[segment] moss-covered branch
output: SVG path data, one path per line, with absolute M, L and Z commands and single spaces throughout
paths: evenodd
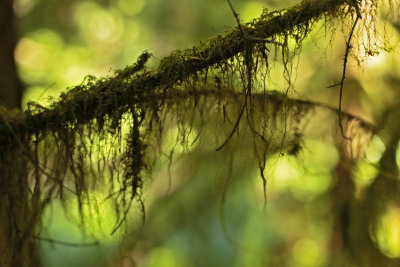
M 188 143 L 190 132 L 198 132 L 197 142 L 204 140 L 200 149 L 223 149 L 227 154 L 245 150 L 258 167 L 265 186 L 264 170 L 267 156 L 286 153 L 294 155 L 299 152 L 308 121 L 315 115 L 312 111 L 321 106 L 331 114 L 336 114 L 337 109 L 302 100 L 291 99 L 285 94 L 270 92 L 265 83 L 270 71 L 268 54 L 271 47 L 282 52 L 283 73 L 290 89 L 293 56 L 300 52 L 301 43 L 310 31 L 314 23 L 323 17 L 328 20 L 353 18 L 361 12 L 363 16 L 368 10 L 359 10 L 356 0 L 310 0 L 288 9 L 270 12 L 264 11 L 260 18 L 209 40 L 198 46 L 181 51 L 175 51 L 161 61 L 158 67 L 152 70 L 146 69 L 146 63 L 152 55 L 145 51 L 134 65 L 115 72 L 115 76 L 97 79 L 88 75 L 83 83 L 60 95 L 59 100 L 46 108 L 32 102 L 25 114 L 0 109 L 0 215 L 0 230 L 7 234 L 7 249 L 0 248 L 0 258 L 5 258 L 3 266 L 27 266 L 36 242 L 42 240 L 39 231 L 43 212 L 47 204 L 57 197 L 65 203 L 68 197 L 76 199 L 83 228 L 88 205 L 94 205 L 90 200 L 90 190 L 96 189 L 99 182 L 110 195 L 106 198 L 115 204 L 115 224 L 112 234 L 129 218 L 129 211 L 137 200 L 144 217 L 143 187 L 156 160 L 161 155 L 168 155 L 171 162 L 174 148 L 165 153 L 162 148 L 162 138 L 171 129 L 179 128 L 178 138 L 173 141 L 183 146 Z M 374 127 L 347 113 L 343 113 L 344 129 L 352 139 L 346 140 L 350 154 L 353 150 L 362 154 L 363 149 L 357 147 L 364 146 Z M 294 53 L 288 46 L 290 37 L 295 41 Z M 16 262 L 17 255 L 21 255 L 21 261 Z M 369 5 L 374 6 L 376 2 L 371 0 Z M 313 134 L 321 129 L 312 129 Z
M 343 13 L 338 10 L 349 5 L 349 1 L 341 0 L 314 0 L 303 2 L 299 5 L 286 10 L 263 14 L 259 19 L 242 27 L 248 38 L 244 38 L 243 33 L 238 29 L 233 30 L 224 36 L 218 36 L 202 46 L 196 47 L 182 51 L 177 51 L 162 60 L 159 67 L 155 71 L 143 73 L 139 75 L 132 75 L 142 68 L 147 58 L 144 56 L 133 66 L 118 72 L 115 76 L 96 80 L 91 80 L 85 85 L 77 86 L 68 92 L 62 95 L 60 100 L 49 107 L 33 114 L 18 118 L 11 118 L 4 112 L 0 124 L 0 144 L 8 144 L 17 137 L 35 134 L 58 129 L 61 125 L 72 124 L 84 124 L 96 117 L 100 121 L 106 116 L 118 110 L 120 114 L 136 103 L 146 100 L 150 101 L 155 96 L 165 93 L 169 86 L 180 83 L 202 71 L 222 61 L 227 60 L 242 52 L 245 46 L 245 42 L 260 43 L 266 42 L 281 34 L 302 30 L 307 31 L 311 24 L 323 15 L 338 16 Z

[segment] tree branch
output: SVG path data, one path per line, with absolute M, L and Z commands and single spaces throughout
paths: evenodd
M 28 114 L 22 118 L 17 119 L 8 117 L 8 113 L 1 114 L 0 125 L 0 146 L 15 142 L 12 131 L 20 137 L 50 131 L 54 131 L 69 124 L 82 125 L 95 118 L 100 118 L 113 113 L 117 109 L 122 112 L 126 111 L 128 107 L 147 100 L 151 102 L 153 97 L 164 94 L 168 87 L 182 82 L 201 71 L 205 70 L 222 61 L 227 60 L 244 51 L 246 42 L 263 43 L 267 39 L 292 30 L 296 27 L 307 26 L 311 23 L 316 21 L 323 15 L 339 16 L 339 8 L 349 4 L 346 0 L 312 0 L 306 1 L 283 12 L 275 12 L 272 17 L 265 18 L 261 17 L 256 23 L 241 28 L 249 38 L 247 41 L 240 29 L 233 30 L 225 35 L 210 40 L 208 45 L 175 52 L 162 60 L 157 70 L 153 72 L 145 72 L 141 75 L 136 75 L 135 78 L 127 79 L 124 71 L 119 71 L 115 76 L 98 80 L 89 84 L 88 89 L 81 85 L 74 88 L 67 93 L 63 94 L 58 102 L 52 104 L 50 108 L 34 114 Z M 203 60 L 193 60 L 193 58 L 200 58 Z M 133 71 L 131 67 L 126 71 Z

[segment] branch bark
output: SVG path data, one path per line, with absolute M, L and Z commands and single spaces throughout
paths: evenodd
M 89 88 L 84 90 L 82 86 L 77 86 L 68 93 L 63 95 L 60 101 L 53 104 L 50 108 L 34 114 L 29 114 L 21 118 L 10 118 L 3 112 L 0 124 L 0 145 L 9 144 L 10 140 L 14 140 L 18 137 L 49 131 L 57 130 L 61 126 L 69 123 L 84 124 L 96 117 L 112 114 L 116 109 L 124 111 L 128 106 L 132 106 L 140 100 L 146 99 L 150 101 L 154 96 L 163 94 L 168 87 L 181 83 L 201 71 L 205 70 L 222 61 L 227 60 L 244 51 L 248 39 L 243 37 L 243 33 L 240 29 L 236 29 L 227 34 L 210 40 L 209 45 L 188 49 L 182 52 L 178 51 L 161 61 L 160 65 L 155 72 L 147 72 L 142 75 L 138 75 L 130 81 L 125 76 L 124 71 L 119 71 L 115 76 L 97 81 Z M 260 20 L 250 27 L 242 27 L 246 35 L 255 43 L 263 43 L 266 39 L 295 30 L 295 28 L 306 27 L 319 19 L 324 15 L 339 16 L 339 9 L 349 4 L 346 0 L 310 0 L 286 10 L 274 13 L 272 17 Z M 111 96 L 113 97 L 113 101 L 106 101 Z M 162 64 L 166 62 L 174 64 Z

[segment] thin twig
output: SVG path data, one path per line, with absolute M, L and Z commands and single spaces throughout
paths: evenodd
M 36 240 L 47 242 L 70 247 L 84 247 L 99 246 L 101 242 L 97 241 L 96 241 L 88 243 L 78 243 L 70 242 L 59 240 L 48 238 L 43 237 L 34 235 L 33 238 L 38 239 Z
M 127 216 L 129 211 L 135 195 L 133 193 L 130 199 L 127 207 L 125 208 L 123 218 L 118 222 L 116 224 L 110 234 L 111 236 L 115 234 L 116 232 L 126 220 Z
M 247 93 L 244 100 L 244 103 L 243 103 L 237 120 L 230 134 L 227 138 L 216 150 L 217 151 L 221 150 L 229 141 L 232 137 L 233 135 L 236 131 L 240 123 L 240 121 L 243 115 L 246 105 L 245 103 L 247 102 Z
M 246 109 L 248 98 L 251 97 L 252 79 L 251 80 L 252 72 L 251 74 L 252 68 L 252 60 L 251 56 L 252 52 L 252 48 L 248 42 L 246 33 L 244 31 L 240 23 L 239 15 L 238 15 L 230 1 L 231 0 L 227 0 L 228 3 L 237 22 L 238 26 L 238 27 L 242 33 L 245 47 L 244 52 L 245 62 L 247 70 L 247 88 L 243 90 L 246 92 L 245 98 L 240 112 L 233 129 L 232 130 L 230 134 L 223 144 L 219 146 L 216 150 L 217 151 L 218 151 L 224 147 L 229 141 L 230 140 L 237 129 L 239 125 L 245 109 Z
M 357 16 L 352 27 L 348 40 L 346 42 L 346 48 L 343 63 L 343 69 L 342 76 L 341 80 L 339 84 L 340 85 L 339 100 L 339 108 L 338 112 L 339 118 L 339 125 L 341 132 L 342 136 L 346 139 L 348 139 L 349 138 L 345 135 L 342 123 L 342 95 L 343 93 L 344 81 L 346 77 L 346 72 L 348 57 L 351 50 L 352 49 L 351 42 L 355 28 L 360 18 L 358 15 Z
M 228 3 L 235 18 L 237 23 L 238 27 L 242 33 L 244 38 L 246 35 L 246 34 L 242 27 L 240 22 L 239 15 L 235 10 L 230 0 L 227 0 Z

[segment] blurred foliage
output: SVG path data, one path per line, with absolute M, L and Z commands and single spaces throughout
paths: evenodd
M 274 154 L 266 162 L 267 192 L 267 204 L 264 209 L 262 183 L 254 164 L 246 155 L 226 156 L 212 152 L 196 151 L 190 141 L 177 148 L 171 164 L 167 154 L 157 166 L 154 180 L 145 197 L 148 217 L 143 228 L 137 214 L 132 214 L 130 223 L 121 230 L 131 232 L 132 240 L 122 240 L 123 247 L 119 249 L 119 236 L 109 236 L 113 226 L 113 210 L 102 202 L 107 194 L 99 191 L 91 194 L 99 203 L 83 234 L 75 225 L 80 223 L 72 202 L 65 218 L 63 209 L 57 201 L 48 208 L 44 221 L 46 231 L 51 238 L 73 242 L 84 240 L 101 239 L 102 247 L 80 248 L 42 242 L 41 253 L 44 266 L 115 266 L 137 266 L 183 266 L 329 266 L 331 251 L 340 250 L 343 243 L 333 244 L 335 212 L 330 194 L 337 183 L 336 173 L 341 153 L 336 146 L 329 142 L 310 137 L 304 141 L 301 148 L 292 155 Z M 67 87 L 80 83 L 88 73 L 96 76 L 107 75 L 113 70 L 133 63 L 144 49 L 154 54 L 149 64 L 154 64 L 174 49 L 189 47 L 204 39 L 220 33 L 236 24 L 226 1 L 198 0 L 109 0 L 87 1 L 65 0 L 15 0 L 15 11 L 20 21 L 21 38 L 15 52 L 21 78 L 26 85 L 25 103 L 31 99 L 45 106 L 49 98 L 57 96 Z M 344 110 L 362 116 L 365 120 L 380 123 L 387 106 L 395 104 L 400 78 L 398 53 L 381 52 L 360 67 L 353 60 L 349 63 L 343 103 Z M 303 97 L 336 106 L 338 99 L 337 88 L 326 88 L 340 80 L 344 43 L 343 37 L 339 34 L 331 41 L 322 20 L 310 38 L 305 40 L 297 67 L 295 90 Z M 375 232 L 370 233 L 381 252 L 391 258 L 400 258 L 400 203 L 393 203 L 380 218 Z M 357 198 L 362 198 L 366 187 L 373 183 L 379 172 L 379 162 L 385 150 L 385 140 L 376 135 L 368 147 L 365 158 L 356 163 L 354 178 Z M 241 19 L 247 21 L 260 15 L 264 6 L 271 10 L 291 6 L 298 1 L 238 1 L 233 1 Z M 270 77 L 276 77 L 271 88 L 284 90 L 281 67 L 278 62 Z M 388 24 L 385 32 L 394 45 L 398 42 L 398 30 Z M 165 147 L 180 143 L 176 142 L 176 129 L 171 129 L 164 142 Z M 221 173 L 219 166 L 231 164 L 231 173 Z M 397 165 L 400 163 L 400 149 L 397 149 Z M 193 132 L 192 139 L 198 134 Z

